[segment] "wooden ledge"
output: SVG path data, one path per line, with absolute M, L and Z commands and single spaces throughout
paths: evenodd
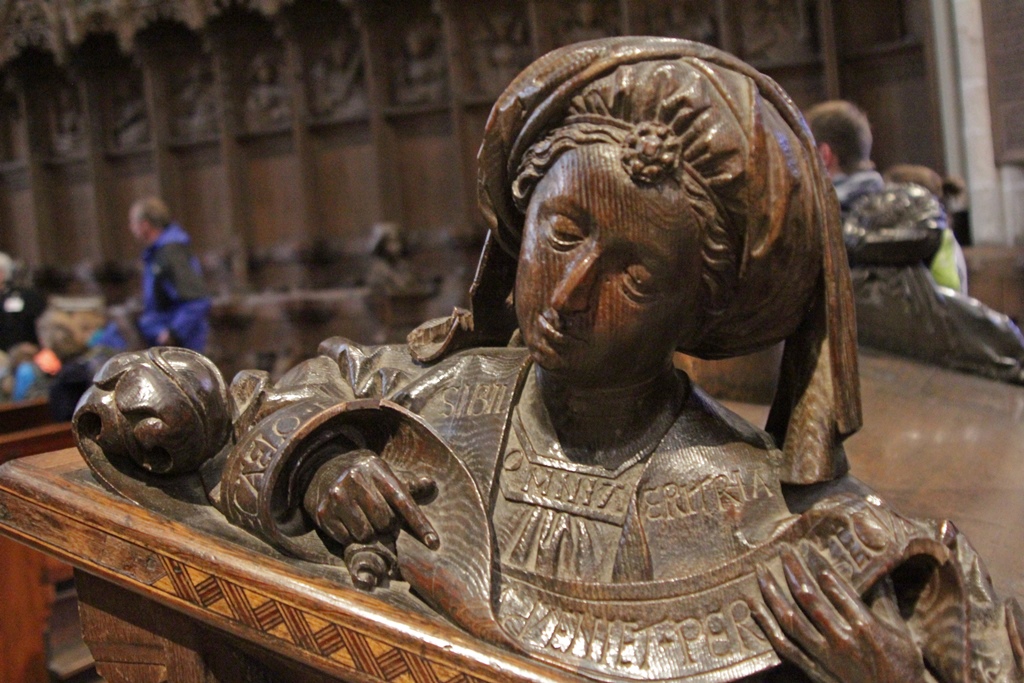
M 30 455 L 68 448 L 74 445 L 71 422 L 62 422 L 43 425 L 8 433 L 0 433 L 0 464 L 15 459 Z
M 53 418 L 47 398 L 38 398 L 21 401 L 0 403 L 0 435 L 18 431 L 52 422 Z
M 479 642 L 423 608 L 397 584 L 386 601 L 352 588 L 344 567 L 328 567 L 287 559 L 231 527 L 212 510 L 194 510 L 187 526 L 138 506 L 98 486 L 76 450 L 69 449 L 13 461 L 0 467 L 0 531 L 115 585 L 125 588 L 207 625 L 340 680 L 375 681 L 411 680 L 416 681 L 567 682 L 580 678 Z

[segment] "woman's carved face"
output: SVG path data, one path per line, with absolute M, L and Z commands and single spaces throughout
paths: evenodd
M 665 368 L 678 341 L 693 335 L 697 331 L 701 265 L 700 231 L 680 187 L 671 179 L 654 186 L 638 186 L 623 169 L 618 147 L 598 143 L 564 153 L 539 182 L 528 206 L 517 274 L 515 295 L 517 316 L 524 339 L 538 365 L 570 384 L 583 387 L 620 387 L 644 381 Z

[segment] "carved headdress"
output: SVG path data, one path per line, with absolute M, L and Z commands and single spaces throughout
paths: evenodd
M 684 40 L 630 37 L 577 44 L 552 52 L 533 63 L 510 84 L 492 109 L 479 154 L 479 200 L 491 229 L 472 290 L 473 314 L 456 315 L 444 326 L 419 330 L 409 338 L 415 354 L 428 361 L 467 345 L 503 341 L 515 324 L 506 302 L 512 289 L 526 206 L 534 184 L 562 150 L 585 144 L 618 144 L 624 167 L 637 184 L 656 184 L 671 176 L 684 188 L 692 207 L 701 218 L 704 269 L 697 284 L 704 290 L 703 332 L 678 350 L 706 359 L 744 355 L 786 340 L 780 383 L 767 425 L 786 456 L 785 481 L 807 483 L 829 480 L 847 471 L 840 441 L 861 426 L 854 313 L 836 198 L 800 112 L 777 83 L 735 58 L 713 48 Z

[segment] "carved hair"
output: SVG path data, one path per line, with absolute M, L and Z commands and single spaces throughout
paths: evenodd
M 162 230 L 171 223 L 170 213 L 167 204 L 161 199 L 157 197 L 146 197 L 135 202 L 131 208 L 131 214 L 133 218 L 142 221 L 146 221 L 150 223 L 155 227 Z

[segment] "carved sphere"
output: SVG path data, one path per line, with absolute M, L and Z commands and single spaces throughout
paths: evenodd
M 210 360 L 198 353 L 184 348 L 159 347 L 143 351 L 119 354 L 106 363 L 96 375 L 93 385 L 81 399 L 73 419 L 74 436 L 86 458 L 103 457 L 119 469 L 136 467 L 151 475 L 176 475 L 194 472 L 226 444 L 231 434 L 226 385 L 220 373 Z

